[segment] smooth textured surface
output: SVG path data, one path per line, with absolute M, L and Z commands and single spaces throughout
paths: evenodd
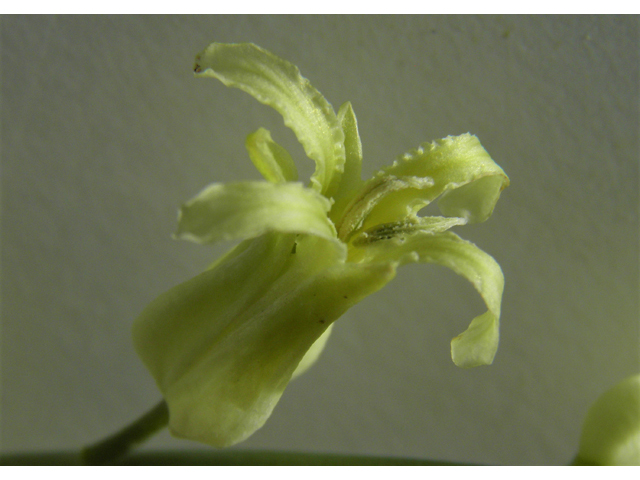
M 567 464 L 577 451 L 581 425 L 589 406 L 608 387 L 639 370 L 638 277 L 639 17 L 11 17 L 2 17 L 2 332 L 1 451 L 68 450 L 108 435 L 153 406 L 160 399 L 156 387 L 132 349 L 131 320 L 158 294 L 199 272 L 229 245 L 206 247 L 172 240 L 178 206 L 210 183 L 260 179 L 243 146 L 246 135 L 262 125 L 299 160 L 304 154 L 278 116 L 243 93 L 191 74 L 195 54 L 212 42 L 253 42 L 294 63 L 335 107 L 350 99 L 357 115 L 363 144 L 363 177 L 423 142 L 470 131 L 512 179 L 489 222 L 465 228 L 462 234 L 498 260 L 506 276 L 500 347 L 493 366 L 463 371 L 451 364 L 448 340 L 484 308 L 470 284 L 443 268 L 419 265 L 402 269 L 395 280 L 339 320 L 320 362 L 289 386 L 270 421 L 250 439 L 237 447 L 416 457 L 475 463 L 526 464 Z M 164 433 L 149 443 L 152 448 L 201 448 Z M 312 162 L 297 162 L 301 178 L 309 178 Z

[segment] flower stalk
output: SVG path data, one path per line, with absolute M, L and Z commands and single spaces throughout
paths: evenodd
M 81 452 L 81 460 L 83 464 L 90 465 L 105 465 L 110 464 L 127 454 L 131 449 L 162 429 L 167 426 L 169 419 L 169 415 L 166 402 L 162 400 L 148 412 L 128 426 L 109 437 L 85 448 Z

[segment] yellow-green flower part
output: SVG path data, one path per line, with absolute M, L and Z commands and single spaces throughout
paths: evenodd
M 602 394 L 590 408 L 585 419 L 581 436 L 578 455 L 574 463 L 578 465 L 623 466 L 640 466 L 640 374 L 636 374 L 620 382 Z
M 361 179 L 362 150 L 354 111 L 348 101 L 336 112 L 295 66 L 252 44 L 213 44 L 196 57 L 195 77 L 212 77 L 248 93 L 280 113 L 316 166 L 308 187 L 300 183 L 292 156 L 262 128 L 247 137 L 246 145 L 251 160 L 266 180 L 210 185 L 180 209 L 177 237 L 204 244 L 225 240 L 244 240 L 201 274 L 163 294 L 145 309 L 133 326 L 135 348 L 154 377 L 168 405 L 172 434 L 216 446 L 228 446 L 244 440 L 265 423 L 291 378 L 310 366 L 321 352 L 333 322 L 354 305 L 392 280 L 399 265 L 416 262 L 445 265 L 469 280 L 482 296 L 489 310 L 472 321 L 468 329 L 451 342 L 453 362 L 464 368 L 492 363 L 498 345 L 500 308 L 504 279 L 500 268 L 493 258 L 447 229 L 489 218 L 502 189 L 508 185 L 508 178 L 472 134 L 450 137 L 412 149 L 366 182 Z M 419 217 L 418 211 L 436 199 L 443 216 Z

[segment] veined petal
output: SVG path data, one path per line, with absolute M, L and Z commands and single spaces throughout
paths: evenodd
M 211 184 L 180 209 L 178 220 L 178 228 L 175 237 L 201 243 L 210 243 L 221 240 L 256 237 L 270 231 L 297 233 L 307 233 L 328 238 L 335 238 L 335 228 L 327 217 L 327 213 L 330 208 L 330 202 L 318 193 L 297 183 L 240 182 L 228 184 Z
M 248 135 L 245 144 L 251 160 L 259 171 L 267 181 L 274 183 L 294 182 L 298 180 L 298 172 L 293 160 L 287 150 L 272 140 L 270 132 L 264 128 L 260 128 L 255 132 Z
M 377 199 L 363 223 L 363 230 L 379 224 L 395 222 L 415 213 L 442 194 L 438 205 L 444 215 L 466 218 L 470 223 L 485 221 L 491 214 L 501 192 L 510 182 L 503 171 L 491 158 L 475 136 L 466 134 L 455 137 L 449 137 L 427 144 L 400 157 L 390 166 L 381 171 L 362 187 L 362 192 L 366 191 L 387 177 L 413 177 L 431 180 L 431 186 L 416 188 L 407 188 L 395 191 L 391 191 L 382 198 Z
M 308 155 L 316 164 L 316 170 L 311 179 L 313 188 L 329 198 L 335 193 L 345 161 L 344 143 L 344 135 L 332 106 L 326 100 L 300 73 L 296 66 L 253 44 L 225 44 L 213 43 L 196 57 L 195 76 L 207 76 L 217 78 L 227 86 L 239 88 L 250 94 L 262 103 L 272 107 L 282 115 L 286 126 L 292 129 Z
M 434 263 L 448 267 L 471 282 L 482 297 L 488 309 L 486 313 L 474 319 L 466 331 L 454 338 L 451 343 L 452 358 L 455 364 L 461 367 L 470 367 L 491 364 L 497 350 L 499 338 L 499 324 L 501 301 L 504 284 L 504 278 L 500 267 L 492 257 L 470 242 L 464 240 L 450 232 L 430 234 L 419 231 L 411 235 L 376 241 L 352 248 L 359 261 L 366 262 L 396 262 L 400 264 L 417 262 Z
M 241 441 L 261 427 L 270 414 L 304 355 L 333 322 L 355 303 L 384 286 L 395 274 L 395 266 L 388 264 L 345 264 L 345 252 L 339 243 L 312 236 L 272 233 L 245 243 L 244 249 L 211 269 L 160 296 L 137 319 L 134 326 L 134 341 L 136 349 L 155 379 L 168 404 L 171 430 L 175 435 L 219 446 L 227 446 Z

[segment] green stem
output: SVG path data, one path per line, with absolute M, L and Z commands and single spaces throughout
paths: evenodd
M 111 463 L 123 456 L 133 447 L 142 442 L 150 436 L 168 424 L 169 416 L 166 402 L 163 400 L 148 412 L 133 423 L 111 436 L 97 443 L 84 448 L 81 452 L 81 458 L 84 463 L 90 465 L 103 465 Z

